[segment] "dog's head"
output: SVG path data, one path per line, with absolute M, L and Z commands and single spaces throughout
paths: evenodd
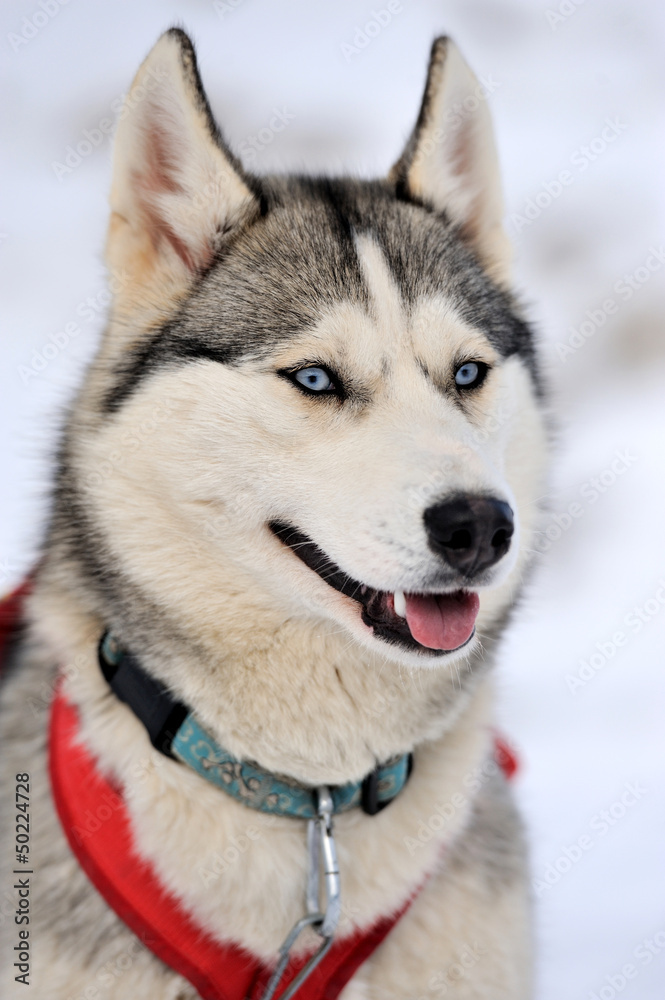
M 161 38 L 141 68 L 127 100 L 116 141 L 108 256 L 116 293 L 109 328 L 84 395 L 87 417 L 81 448 L 80 484 L 125 575 L 139 588 L 163 581 L 161 600 L 174 599 L 175 581 L 204 580 L 212 601 L 250 614 L 309 619 L 395 661 L 432 666 L 457 659 L 473 648 L 479 604 L 478 634 L 501 616 L 515 592 L 531 546 L 541 482 L 544 435 L 531 336 L 507 289 L 508 251 L 501 226 L 502 202 L 486 95 L 449 39 L 434 43 L 422 108 L 404 153 L 384 181 L 251 177 L 228 150 L 212 118 L 188 37 L 174 29 Z

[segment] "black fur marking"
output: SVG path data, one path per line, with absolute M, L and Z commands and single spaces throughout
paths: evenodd
M 341 377 L 326 364 L 318 361 L 313 360 L 300 363 L 294 367 L 278 370 L 277 374 L 285 379 L 291 384 L 303 395 L 310 398 L 332 398 L 341 403 L 348 398 L 348 392 Z M 311 367 L 319 368 L 326 372 L 331 382 L 330 388 L 318 391 L 309 389 L 295 378 L 298 372 Z
M 370 310 L 370 300 L 355 249 L 354 234 L 368 233 L 380 245 L 408 308 L 425 296 L 447 296 L 466 322 L 480 330 L 503 358 L 518 353 L 530 369 L 536 389 L 540 391 L 531 331 L 518 314 L 512 296 L 492 283 L 476 257 L 444 215 L 397 199 L 387 182 L 295 177 L 263 180 L 267 213 L 230 239 L 209 270 L 198 281 L 175 317 L 127 356 L 118 367 L 116 383 L 105 399 L 104 410 L 108 413 L 115 411 L 145 378 L 166 365 L 204 357 L 226 364 L 239 362 L 246 357 L 268 357 L 274 349 L 319 322 L 324 313 L 346 300 Z
M 165 36 L 172 38 L 177 42 L 180 48 L 181 62 L 184 74 L 192 89 L 198 109 L 204 114 L 211 137 L 223 153 L 237 173 L 257 197 L 261 198 L 261 188 L 259 178 L 247 174 L 238 158 L 232 153 L 225 140 L 213 115 L 202 81 L 199 70 L 194 46 L 190 38 L 181 28 L 173 27 L 165 31 Z
M 540 377 L 537 370 L 532 330 L 517 312 L 517 304 L 510 294 L 493 283 L 472 250 L 459 235 L 458 229 L 449 222 L 445 215 L 417 205 L 394 200 L 392 214 L 399 217 L 399 221 L 387 218 L 373 230 L 406 302 L 413 305 L 421 296 L 436 295 L 448 296 L 465 321 L 478 329 L 504 358 L 518 353 L 531 372 L 536 392 L 541 393 Z M 377 216 L 384 207 L 380 201 L 377 205 Z
M 336 196 L 336 186 L 342 196 L 343 183 L 322 181 L 326 197 L 318 198 L 319 181 L 307 178 L 297 199 L 285 197 L 285 189 L 277 183 L 265 190 L 267 213 L 230 241 L 172 320 L 127 355 L 118 367 L 116 381 L 103 402 L 104 413 L 115 412 L 144 379 L 166 365 L 204 357 L 230 364 L 248 355 L 266 354 L 271 348 L 316 323 L 324 312 L 345 299 L 366 304 L 368 299 L 347 218 Z
M 206 359 L 222 364 L 228 363 L 233 359 L 223 346 L 191 337 L 182 337 L 177 335 L 178 327 L 175 323 L 166 326 L 152 336 L 149 340 L 130 351 L 118 371 L 118 380 L 105 398 L 103 408 L 106 413 L 116 412 L 144 379 L 166 366 L 198 359 Z
M 426 83 L 416 123 L 409 137 L 402 155 L 392 170 L 392 178 L 395 185 L 395 194 L 398 200 L 422 206 L 423 202 L 410 189 L 408 183 L 408 174 L 412 164 L 414 156 L 419 146 L 421 133 L 431 119 L 431 106 L 435 91 L 434 80 L 435 73 L 439 73 L 445 60 L 448 41 L 447 36 L 441 36 L 432 43 Z
M 445 655 L 454 650 L 435 650 L 423 646 L 414 639 L 405 620 L 396 615 L 386 604 L 386 594 L 353 579 L 331 560 L 329 556 L 321 549 L 303 532 L 284 522 L 271 522 L 269 526 L 273 533 L 328 585 L 361 605 L 361 616 L 364 623 L 372 629 L 375 636 L 391 644 L 437 656 Z M 472 641 L 475 631 L 463 645 Z

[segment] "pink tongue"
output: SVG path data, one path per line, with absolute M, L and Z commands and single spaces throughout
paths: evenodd
M 453 594 L 441 595 L 427 595 L 405 594 L 406 610 L 406 620 L 413 638 L 422 645 L 433 649 L 452 650 L 460 646 L 468 640 L 472 634 L 479 608 L 479 599 L 476 593 L 460 591 Z

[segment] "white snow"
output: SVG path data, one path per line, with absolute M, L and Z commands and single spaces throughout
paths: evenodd
M 663 671 L 665 553 L 663 403 L 665 391 L 663 129 L 665 8 L 655 0 L 449 0 L 402 0 L 386 25 L 356 54 L 342 48 L 387 0 L 271 3 L 267 0 L 144 0 L 140 4 L 47 0 L 4 0 L 1 10 L 4 190 L 0 246 L 4 314 L 0 392 L 3 470 L 0 503 L 0 588 L 16 583 L 34 559 L 43 525 L 49 469 L 61 413 L 92 351 L 103 322 L 105 280 L 102 259 L 110 168 L 110 140 L 106 137 L 60 180 L 52 167 L 107 118 L 161 29 L 180 22 L 193 33 L 211 103 L 230 141 L 254 168 L 383 172 L 396 156 L 415 119 L 430 42 L 436 33 L 451 33 L 488 87 L 499 143 L 519 280 L 541 334 L 559 430 L 550 497 L 553 536 L 503 647 L 498 678 L 502 727 L 519 748 L 524 766 L 516 786 L 529 831 L 536 888 L 539 999 L 655 1000 L 665 994 L 665 837 Z M 287 121 L 253 157 L 250 139 L 268 126 L 276 108 Z M 560 348 L 584 322 L 582 346 L 561 360 Z M 521 223 L 529 200 L 532 219 Z M 26 376 L 46 356 L 43 370 Z

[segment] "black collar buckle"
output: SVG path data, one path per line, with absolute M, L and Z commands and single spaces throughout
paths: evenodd
M 381 811 L 392 802 L 394 797 L 381 801 L 379 799 L 379 773 L 381 769 L 378 765 L 372 772 L 366 776 L 361 785 L 361 807 L 366 814 L 371 816 L 375 815 Z M 413 770 L 413 756 L 410 752 L 408 756 L 407 773 L 407 782 Z

